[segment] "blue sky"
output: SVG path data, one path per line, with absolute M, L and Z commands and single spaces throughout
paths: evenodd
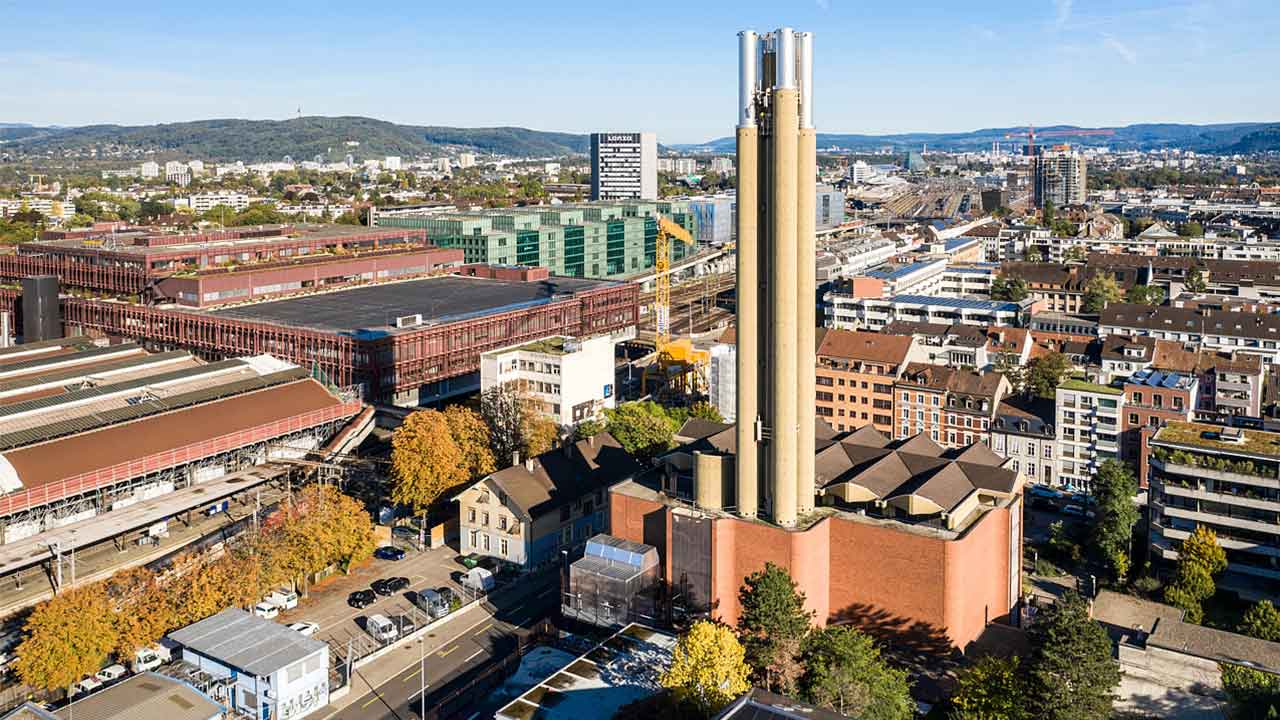
M 1149 0 L 1037 0 L 893 2 L 839 0 L 584 2 L 291 2 L 84 2 L 0 0 L 0 14 L 10 25 L 0 49 L 0 122 L 77 125 L 103 122 L 139 124 L 223 117 L 278 119 L 296 115 L 365 115 L 402 123 L 465 126 L 516 125 L 547 130 L 653 129 L 662 142 L 697 142 L 731 133 L 736 93 L 735 33 L 742 28 L 765 30 L 784 24 L 815 32 L 815 118 L 821 132 L 965 131 L 982 127 L 1061 123 L 1101 126 L 1146 122 L 1280 121 L 1280 83 L 1276 76 L 1280 4 L 1273 0 L 1161 2 Z

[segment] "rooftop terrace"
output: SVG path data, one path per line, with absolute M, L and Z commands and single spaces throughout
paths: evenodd
M 1227 428 L 1220 426 L 1198 423 L 1173 421 L 1167 424 L 1156 433 L 1152 440 L 1154 444 L 1164 443 L 1189 447 L 1195 447 L 1237 454 L 1245 454 L 1280 460 L 1280 434 L 1239 428 Z

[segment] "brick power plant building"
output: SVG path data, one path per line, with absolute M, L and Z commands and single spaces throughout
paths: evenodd
M 891 441 L 870 426 L 839 434 L 815 417 L 813 217 L 815 138 L 812 120 L 812 42 L 810 34 L 785 29 L 760 37 L 748 31 L 741 34 L 739 115 L 737 133 L 739 179 L 736 426 L 692 421 L 679 433 L 685 444 L 664 458 L 666 473 L 655 481 L 631 480 L 612 487 L 610 497 L 611 530 L 616 537 L 657 547 L 663 578 L 678 603 L 732 623 L 738 619 L 738 591 L 745 576 L 772 562 L 790 571 L 818 622 L 858 623 L 871 630 L 923 634 L 963 649 L 980 636 L 987 624 L 1007 615 L 1020 595 L 1023 476 L 982 444 L 944 450 L 925 435 Z

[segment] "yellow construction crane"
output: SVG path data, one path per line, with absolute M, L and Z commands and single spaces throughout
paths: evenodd
M 688 245 L 694 245 L 694 240 L 690 232 L 680 225 L 659 214 L 657 218 L 658 229 L 656 242 L 655 275 L 655 299 L 654 303 L 655 323 L 655 348 L 661 354 L 670 340 L 670 260 L 671 238 L 673 237 Z

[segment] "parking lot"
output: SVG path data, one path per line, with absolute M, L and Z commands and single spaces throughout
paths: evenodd
M 404 617 L 417 626 L 425 624 L 427 617 L 411 602 L 417 590 L 449 586 L 464 603 L 474 597 L 450 576 L 465 569 L 456 560 L 457 552 L 448 546 L 420 551 L 409 550 L 403 560 L 396 561 L 374 558 L 348 575 L 328 578 L 298 601 L 298 607 L 281 613 L 276 619 L 280 623 L 311 622 L 319 625 L 315 637 L 329 643 L 335 663 L 345 661 L 349 650 L 358 658 L 380 646 L 365 630 L 365 619 L 374 614 L 383 615 L 399 625 Z M 388 597 L 377 595 L 373 604 L 361 609 L 348 606 L 348 597 L 353 591 L 369 589 L 374 581 L 391 577 L 406 577 L 410 581 L 407 588 Z

